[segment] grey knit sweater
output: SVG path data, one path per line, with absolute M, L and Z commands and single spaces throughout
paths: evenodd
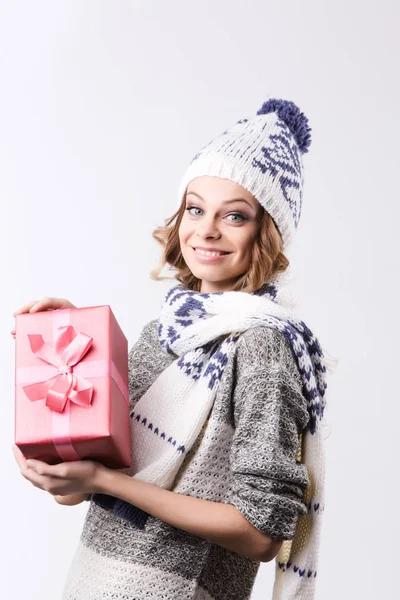
M 259 530 L 277 539 L 293 539 L 299 513 L 305 514 L 304 492 L 309 484 L 307 469 L 298 459 L 300 434 L 309 419 L 300 376 L 292 349 L 281 333 L 271 328 L 261 326 L 244 331 L 237 343 L 235 354 L 227 364 L 208 419 L 194 445 L 186 457 L 176 478 L 172 491 L 208 500 L 232 504 Z M 79 544 L 69 570 L 62 600 L 136 600 L 163 599 L 244 600 L 249 598 L 260 563 L 172 526 L 150 515 L 142 531 L 111 511 L 99 506 L 92 501 L 89 506 Z M 129 352 L 129 388 L 131 409 L 158 376 L 175 358 L 161 349 L 157 335 L 158 319 L 145 325 L 136 343 Z

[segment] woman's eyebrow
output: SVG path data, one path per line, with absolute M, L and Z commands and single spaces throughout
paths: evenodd
M 222 204 L 227 204 L 239 201 L 243 201 L 244 202 L 250 206 L 250 208 L 254 209 L 254 208 L 246 199 L 242 198 L 234 198 L 236 199 L 232 199 L 224 201 Z M 197 193 L 193 191 L 189 191 L 188 190 L 187 195 L 191 194 L 194 195 L 200 199 L 204 201 L 204 198 L 200 195 Z

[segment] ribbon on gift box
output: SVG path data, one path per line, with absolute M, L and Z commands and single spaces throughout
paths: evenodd
M 73 447 L 70 435 L 70 402 L 83 406 L 89 407 L 93 398 L 93 384 L 85 378 L 91 378 L 108 376 L 113 378 L 123 397 L 129 404 L 129 394 L 128 389 L 113 361 L 105 360 L 92 360 L 81 362 L 93 343 L 93 338 L 82 332 L 76 333 L 74 327 L 70 325 L 70 310 L 53 311 L 53 331 L 54 347 L 46 343 L 40 334 L 28 334 L 30 345 L 32 352 L 49 365 L 29 367 L 18 367 L 16 373 L 16 384 L 29 384 L 22 387 L 30 401 L 45 400 L 45 404 L 52 412 L 52 424 L 53 442 L 60 457 L 65 461 L 80 460 L 79 456 Z
M 93 338 L 81 332 L 76 334 L 72 325 L 59 327 L 55 335 L 55 343 L 54 348 L 45 342 L 41 334 L 27 334 L 29 339 L 32 352 L 44 361 L 58 368 L 58 374 L 41 382 L 23 386 L 24 391 L 31 402 L 45 399 L 45 405 L 54 411 L 63 412 L 67 400 L 86 407 L 91 404 L 93 392 L 93 384 L 73 372 L 72 368 L 80 362 L 92 345 Z

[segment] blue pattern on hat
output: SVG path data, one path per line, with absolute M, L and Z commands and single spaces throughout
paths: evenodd
M 302 198 L 301 187 L 302 176 L 299 152 L 288 127 L 282 122 L 278 120 L 277 125 L 281 130 L 281 134 L 270 134 L 269 139 L 272 143 L 262 147 L 263 161 L 253 158 L 252 166 L 260 169 L 262 173 L 269 172 L 273 177 L 277 177 L 283 195 L 290 207 L 296 227 L 300 218 Z M 293 200 L 289 192 L 291 188 L 295 188 L 298 192 Z

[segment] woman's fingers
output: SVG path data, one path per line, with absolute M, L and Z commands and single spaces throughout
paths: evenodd
M 44 301 L 41 301 L 33 300 L 21 307 L 13 313 L 13 317 L 16 317 L 16 315 L 31 312 L 35 312 L 35 307 Z M 16 331 L 14 327 L 10 332 L 13 338 L 16 339 Z
M 46 310 L 53 310 L 63 308 L 65 303 L 69 302 L 62 298 L 45 297 L 38 301 L 30 308 L 29 312 L 33 313 Z
M 13 315 L 14 317 L 18 314 L 29 312 L 32 307 L 39 302 L 35 300 L 29 302 L 14 312 Z
M 26 460 L 21 451 L 16 444 L 12 446 L 15 458 L 20 470 L 21 475 L 36 487 L 45 491 L 49 491 L 49 493 L 53 493 L 49 490 L 53 489 L 54 482 L 52 482 L 50 478 L 46 476 L 44 476 L 33 468 L 29 467 Z
M 23 306 L 13 313 L 13 317 L 19 314 L 30 312 L 31 313 L 47 310 L 53 310 L 65 308 L 75 308 L 69 301 L 64 298 L 45 297 L 41 299 L 29 302 Z
M 43 299 L 31 301 L 26 304 L 14 312 L 13 315 L 15 317 L 20 314 L 27 313 L 34 313 L 42 311 L 72 308 L 76 308 L 73 304 L 66 299 L 62 298 L 44 297 Z M 16 339 L 16 332 L 15 328 L 10 331 L 13 338 Z
M 44 297 L 43 299 L 31 301 L 26 304 L 14 312 L 13 315 L 14 317 L 19 314 L 27 313 L 28 312 L 32 313 L 47 310 L 52 310 L 68 308 L 76 308 L 73 304 L 64 298 Z

